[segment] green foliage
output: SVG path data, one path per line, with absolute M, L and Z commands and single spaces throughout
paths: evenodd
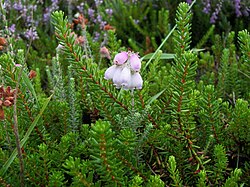
M 109 184 L 113 184 L 114 186 L 121 185 L 122 183 L 122 178 L 121 174 L 123 173 L 122 170 L 121 163 L 117 158 L 116 153 L 117 155 L 117 151 L 113 148 L 113 133 L 108 122 L 97 121 L 95 125 L 94 124 L 91 131 L 92 139 L 90 140 L 91 146 L 91 163 L 93 164 L 96 171 L 101 177 L 102 180 L 109 182 Z
M 44 34 L 40 29 L 42 39 L 31 44 L 32 48 L 26 49 L 26 41 L 16 39 L 8 34 L 8 46 L 0 53 L 0 81 L 4 88 L 8 86 L 15 88 L 17 82 L 20 78 L 16 104 L 21 149 L 25 165 L 24 176 L 26 186 L 157 186 L 200 186 L 241 186 L 249 183 L 250 117 L 249 100 L 250 96 L 249 87 L 249 34 L 248 30 L 218 34 L 216 25 L 206 28 L 203 37 L 191 32 L 196 21 L 198 4 L 191 12 L 188 3 L 172 4 L 173 9 L 155 8 L 153 1 L 145 1 L 139 7 L 139 1 L 127 6 L 123 0 L 107 1 L 97 8 L 99 13 L 104 16 L 105 8 L 113 8 L 114 14 L 109 23 L 117 30 L 102 31 L 105 37 L 94 41 L 93 28 L 88 25 L 70 25 L 74 9 L 68 9 L 69 20 L 62 11 L 52 12 L 51 19 L 56 34 L 47 38 L 49 27 Z M 109 80 L 103 78 L 104 72 L 111 63 L 116 53 L 127 50 L 123 43 L 141 52 L 143 89 L 130 91 L 116 89 Z M 0 121 L 0 157 L 1 173 L 0 184 L 5 185 L 21 186 L 19 177 L 20 171 L 12 125 L 15 115 L 12 107 L 5 107 L 1 102 L 0 111 L 4 111 L 5 119 Z M 104 45 L 109 51 L 111 59 L 101 57 L 100 50 Z M 173 14 L 175 6 L 177 9 L 175 17 L 176 24 L 170 31 Z M 36 78 L 29 77 L 31 70 L 36 70 Z M 55 50 L 55 39 L 59 41 L 60 46 Z M 79 36 L 83 37 L 84 43 L 78 43 Z M 192 49 L 193 45 L 204 49 Z M 139 19 L 139 24 L 135 24 L 134 19 Z M 0 101 L 4 100 L 0 92 Z M 196 45 L 193 41 L 200 41 Z M 45 52 L 40 55 L 40 50 Z M 100 27 L 97 23 L 94 27 Z M 50 47 L 44 47 L 43 43 Z M 144 52 L 149 54 L 142 56 Z M 21 64 L 20 68 L 15 64 Z
M 225 150 L 223 146 L 218 144 L 219 145 L 216 145 L 214 149 L 215 165 L 216 169 L 215 167 L 215 174 L 214 172 L 215 178 L 214 176 L 215 180 L 215 184 L 218 184 L 218 180 L 225 178 L 223 176 L 223 175 L 227 167 L 227 164 L 228 160 L 226 156 Z
M 118 37 L 122 39 L 123 43 L 133 48 L 133 50 L 137 51 L 141 53 L 148 53 L 152 52 L 157 49 L 158 45 L 157 42 L 163 40 L 164 35 L 168 34 L 170 30 L 169 23 L 169 10 L 162 8 L 156 11 L 152 1 L 146 1 L 142 2 L 136 1 L 133 3 L 129 2 L 127 3 L 122 0 L 116 0 L 114 1 L 105 1 L 104 8 L 112 8 L 113 12 L 113 16 L 110 20 L 106 20 L 117 29 L 117 33 Z M 166 44 L 163 48 L 169 48 Z
M 164 187 L 165 186 L 164 183 L 160 178 L 160 176 L 156 175 L 154 176 L 150 176 L 149 182 L 148 182 L 146 186 L 149 187 L 153 186 L 158 187 Z
M 68 170 L 67 173 L 72 176 L 74 177 L 72 185 L 80 186 L 83 185 L 88 187 L 93 186 L 93 172 L 89 172 L 88 166 L 89 167 L 90 167 L 90 163 L 86 162 L 81 163 L 81 162 L 80 158 L 74 158 L 70 156 L 65 162 L 66 163 L 62 166 Z
M 243 62 L 249 62 L 250 55 L 249 57 L 250 46 L 249 41 L 250 43 L 250 35 L 248 31 L 246 30 L 242 30 L 244 31 L 240 31 L 238 35 L 239 44 L 240 44 L 241 53 L 243 54 L 242 56 Z
M 206 183 L 206 171 L 202 170 L 203 171 L 200 171 L 198 175 L 199 175 L 198 183 L 195 185 L 198 187 L 206 187 L 207 186 Z
M 182 182 L 180 178 L 178 169 L 176 167 L 176 163 L 175 158 L 174 156 L 170 156 L 168 161 L 169 167 L 168 165 L 168 170 L 173 181 L 173 186 L 182 186 Z
M 135 176 L 130 182 L 129 187 L 141 187 L 143 182 L 143 179 L 141 177 L 137 176 Z
M 228 178 L 223 186 L 224 187 L 233 187 L 237 186 L 235 187 L 240 186 L 236 183 L 240 180 L 240 177 L 242 174 L 241 170 L 236 168 L 233 172 L 232 170 L 230 177 Z
M 200 104 L 201 102 L 199 113 L 200 121 L 201 125 L 199 126 L 200 130 L 200 133 L 196 135 L 199 136 L 202 140 L 199 145 L 211 143 L 209 137 L 212 136 L 214 142 L 219 143 L 223 141 L 223 137 L 221 133 L 222 123 L 221 125 L 220 114 L 216 111 L 219 111 L 221 102 L 220 100 L 216 98 L 216 93 L 214 87 L 211 85 L 209 85 L 204 88 L 203 88 L 202 92 L 203 96 L 202 95 Z M 203 140 L 202 137 L 206 137 Z
M 250 140 L 249 135 L 249 131 L 250 129 L 249 124 L 250 122 L 249 117 L 250 113 L 249 104 L 248 102 L 241 99 L 238 99 L 236 102 L 235 109 L 233 110 L 230 122 L 229 121 L 230 125 L 228 128 L 228 132 L 230 135 L 234 140 L 234 141 L 230 143 L 233 143 L 235 147 L 237 147 L 240 152 L 245 154 L 248 155 L 249 153 Z M 232 145 L 231 145 L 232 147 L 234 146 Z

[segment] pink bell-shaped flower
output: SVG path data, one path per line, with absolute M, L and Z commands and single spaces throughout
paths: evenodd
M 134 71 L 138 72 L 141 68 L 141 62 L 137 54 L 132 54 L 129 59 L 131 67 Z
M 117 68 L 115 72 L 114 71 L 113 82 L 116 87 L 116 88 L 120 88 L 122 86 L 121 83 L 122 85 L 121 73 L 123 69 L 122 67 L 117 66 Z
M 127 89 L 131 89 L 129 90 L 138 89 L 142 89 L 143 81 L 141 75 L 137 72 L 131 75 L 131 77 L 130 84 L 126 87 L 124 88 Z
M 114 58 L 114 64 L 120 65 L 124 64 L 127 60 L 128 59 L 128 55 L 127 52 L 123 52 L 116 54 Z
M 142 77 L 139 73 L 139 72 L 141 68 L 141 62 L 139 58 L 138 54 L 137 54 L 130 51 L 128 52 L 122 52 L 117 54 L 114 59 L 114 65 L 108 68 L 105 72 L 104 78 L 108 80 L 112 79 L 113 83 L 116 87 L 117 88 L 122 88 L 126 90 L 142 89 L 143 83 Z
M 104 78 L 108 80 L 113 79 L 115 73 L 118 67 L 116 66 L 118 65 L 112 65 L 112 66 L 108 68 L 105 72 Z
M 131 77 L 131 70 L 127 67 L 125 66 L 122 71 L 121 74 L 121 84 L 122 86 L 126 86 L 130 83 Z

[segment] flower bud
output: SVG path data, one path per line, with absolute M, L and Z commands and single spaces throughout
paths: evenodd
M 9 100 L 10 102 L 14 101 L 14 97 L 5 97 L 5 100 Z
M 29 78 L 31 79 L 35 78 L 37 74 L 36 71 L 32 70 L 31 70 L 29 74 Z
M 100 52 L 102 58 L 106 58 L 110 59 L 111 57 L 110 58 L 110 53 L 108 49 L 104 46 L 105 47 L 101 47 Z
M 115 28 L 112 26 L 108 24 L 104 26 L 104 30 L 110 30 L 115 31 Z
M 0 45 L 3 46 L 7 45 L 7 42 L 5 38 L 1 37 L 0 38 Z
M 15 64 L 15 67 L 22 67 L 22 65 L 20 64 Z
M 12 102 L 8 101 L 10 100 L 5 100 L 3 103 L 3 105 L 7 107 L 12 105 Z
M 76 37 L 75 44 L 83 45 L 84 43 L 85 42 L 86 42 L 83 36 L 78 36 L 80 37 Z

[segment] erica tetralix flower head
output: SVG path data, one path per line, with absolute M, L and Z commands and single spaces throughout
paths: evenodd
M 119 53 L 115 56 L 113 61 L 115 65 L 113 65 L 107 69 L 105 73 L 104 78 L 108 80 L 112 80 L 116 88 L 123 88 L 126 90 L 142 89 L 143 81 L 141 76 L 139 72 L 141 68 L 141 61 L 137 53 L 134 53 L 130 51 L 126 52 L 123 52 Z

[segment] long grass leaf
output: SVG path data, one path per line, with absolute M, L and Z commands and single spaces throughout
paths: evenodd
M 27 141 L 32 131 L 37 124 L 42 115 L 51 99 L 53 95 L 53 93 L 45 102 L 43 105 L 43 106 L 39 113 L 36 117 L 27 131 L 24 137 L 21 141 L 20 144 L 22 148 L 24 145 Z M 3 176 L 6 172 L 9 167 L 16 157 L 17 155 L 17 149 L 15 148 L 11 155 L 4 165 L 2 167 L 0 171 L 0 176 Z
M 166 89 L 167 88 L 164 89 L 160 92 L 153 96 L 148 100 L 147 105 L 149 105 L 156 100 L 159 96 L 163 94 Z

